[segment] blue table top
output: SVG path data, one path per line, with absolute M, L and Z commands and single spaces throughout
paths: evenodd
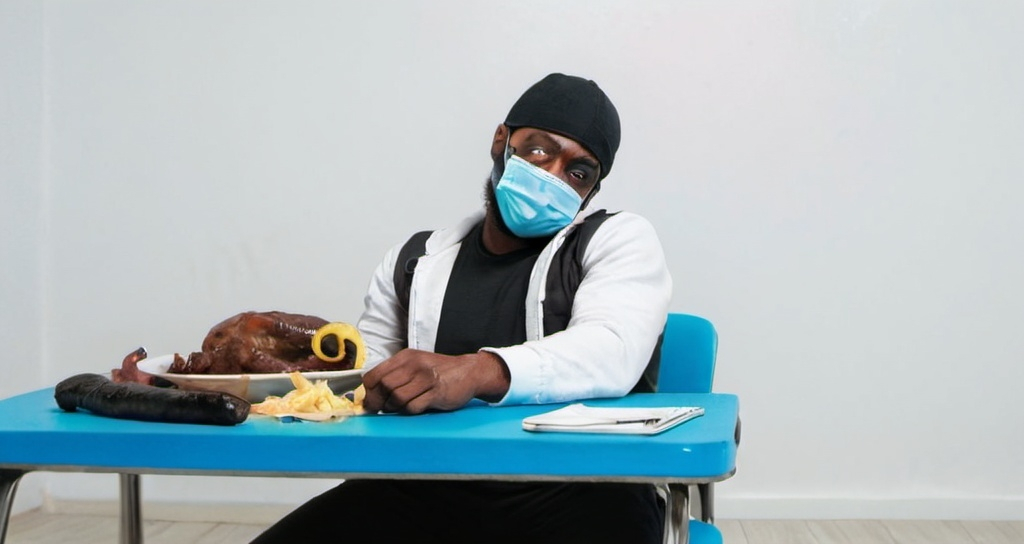
M 0 467 L 117 472 L 351 477 L 355 476 L 529 479 L 587 479 L 672 482 L 715 481 L 729 477 L 734 472 L 737 446 L 733 437 L 738 418 L 738 397 L 727 394 L 636 394 L 618 399 L 592 399 L 583 403 L 596 406 L 703 406 L 706 414 L 655 436 L 608 435 L 573 433 L 537 433 L 521 430 L 522 418 L 558 408 L 559 404 L 500 407 L 472 406 L 454 412 L 417 415 L 364 415 L 330 423 L 286 422 L 257 415 L 234 427 L 141 422 L 100 417 L 86 412 L 63 413 L 56 405 L 51 387 L 0 401 Z

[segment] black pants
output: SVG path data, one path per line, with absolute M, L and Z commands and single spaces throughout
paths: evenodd
M 354 480 L 345 482 L 302 505 L 259 536 L 253 544 L 312 542 L 319 544 L 340 543 L 432 543 L 601 544 L 654 544 L 662 541 L 664 513 L 653 486 L 644 484 L 385 480 Z

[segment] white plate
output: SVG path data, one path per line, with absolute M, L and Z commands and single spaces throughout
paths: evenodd
M 166 372 L 174 360 L 174 354 L 155 357 L 149 357 L 138 362 L 138 369 L 144 372 L 168 380 L 183 389 L 223 391 L 244 398 L 251 402 L 262 402 L 268 395 L 283 396 L 294 388 L 288 373 L 266 374 L 179 374 Z M 361 383 L 362 369 L 353 370 L 304 372 L 301 374 L 311 381 L 327 380 L 330 388 L 338 395 L 358 387 Z

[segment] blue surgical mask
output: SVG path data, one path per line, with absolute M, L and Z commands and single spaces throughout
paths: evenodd
M 507 157 L 503 173 L 494 188 L 497 202 L 501 215 L 507 227 L 517 236 L 524 238 L 532 238 L 550 236 L 570 224 L 580 210 L 582 199 L 575 190 L 559 178 L 515 155 Z

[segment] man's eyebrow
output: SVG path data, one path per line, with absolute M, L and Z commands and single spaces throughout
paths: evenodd
M 596 160 L 591 158 L 587 156 L 582 156 L 577 158 L 572 161 L 573 164 L 581 164 L 589 167 L 596 170 L 599 169 L 600 165 Z
M 533 143 L 534 145 L 539 140 L 547 147 L 553 148 L 556 151 L 561 151 L 562 147 L 556 140 L 549 135 L 543 132 L 535 132 L 528 135 L 524 143 L 529 144 Z
M 524 143 L 528 144 L 533 143 L 538 143 L 533 140 L 539 139 L 542 140 L 545 145 L 551 147 L 555 151 L 560 152 L 563 148 L 560 143 L 548 134 L 543 132 L 536 132 L 528 135 Z M 599 164 L 595 158 L 591 158 L 588 154 L 588 156 L 582 156 L 572 161 L 574 163 L 580 163 L 593 168 L 599 168 Z M 583 149 L 589 154 L 590 152 Z

